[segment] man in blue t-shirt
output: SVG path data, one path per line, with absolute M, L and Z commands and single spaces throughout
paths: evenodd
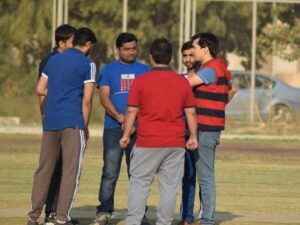
M 32 209 L 28 214 L 29 218 L 28 225 L 38 225 L 38 220 L 40 216 L 48 194 L 50 181 L 57 161 L 61 151 L 63 168 L 56 213 L 56 218 L 55 225 L 73 225 L 69 217 L 70 210 L 78 189 L 80 175 L 83 158 L 83 154 L 86 147 L 86 140 L 88 137 L 88 127 L 91 109 L 95 79 L 96 65 L 86 57 L 96 39 L 95 34 L 88 28 L 79 28 L 74 35 L 73 43 L 74 47 L 67 50 L 50 58 L 40 77 L 37 87 L 37 94 L 40 96 L 46 96 L 45 108 L 43 122 L 43 136 L 40 155 L 39 166 L 35 174 L 32 191 Z
M 121 33 L 116 40 L 116 49 L 119 56 L 119 60 L 113 62 L 104 66 L 104 67 L 100 72 L 100 77 L 97 85 L 100 91 L 100 101 L 105 110 L 105 117 L 103 139 L 103 158 L 104 162 L 99 193 L 99 198 L 100 204 L 97 208 L 97 216 L 93 224 L 96 225 L 103 225 L 107 224 L 114 210 L 114 196 L 116 184 L 120 171 L 124 150 L 126 155 L 127 171 L 129 171 L 130 152 L 135 142 L 136 136 L 134 131 L 132 131 L 131 140 L 130 144 L 125 149 L 121 149 L 119 145 L 119 141 L 123 134 L 124 113 L 125 113 L 129 91 L 134 79 L 140 75 L 149 71 L 149 67 L 136 61 L 137 53 L 137 43 L 138 41 L 135 35 L 130 33 Z

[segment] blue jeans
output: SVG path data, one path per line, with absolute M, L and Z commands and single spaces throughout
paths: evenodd
M 194 206 L 195 192 L 196 186 L 195 188 L 196 178 L 195 156 L 196 151 L 192 151 L 186 150 L 185 155 L 184 175 L 182 181 L 182 193 L 181 214 L 181 219 L 191 224 L 194 223 Z
M 201 211 L 199 216 L 200 218 L 200 223 L 204 225 L 210 225 L 214 224 L 215 220 L 215 213 L 216 197 L 215 176 L 214 171 L 215 153 L 216 147 L 220 142 L 220 137 L 221 131 L 213 132 L 199 131 L 199 138 L 198 155 L 196 161 L 196 165 L 197 175 L 199 183 L 200 191 Z
M 104 162 L 102 174 L 98 199 L 99 199 L 100 204 L 97 208 L 97 214 L 102 213 L 107 213 L 111 214 L 114 210 L 114 196 L 116 184 L 119 176 L 121 167 L 122 159 L 125 150 L 128 178 L 129 174 L 130 154 L 132 149 L 135 143 L 136 138 L 136 134 L 132 134 L 130 143 L 124 151 L 120 148 L 119 141 L 123 135 L 123 130 L 120 128 L 114 128 L 112 129 L 104 129 L 103 138 L 103 160 Z

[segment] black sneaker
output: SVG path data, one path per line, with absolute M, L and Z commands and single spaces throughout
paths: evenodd
M 47 214 L 46 213 L 44 221 L 44 225 L 54 225 L 56 220 L 56 213 L 54 212 L 52 212 Z
M 72 219 L 68 222 L 70 222 L 74 225 L 79 225 L 79 221 L 75 219 Z
M 28 220 L 27 225 L 39 225 L 38 221 L 36 220 Z
M 145 214 L 142 220 L 141 225 L 151 225 L 151 224 Z

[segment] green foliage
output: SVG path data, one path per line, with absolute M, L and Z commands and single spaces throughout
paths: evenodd
M 3 32 L 0 33 L 0 37 L 1 41 L 0 46 L 2 56 L 0 60 L 0 94 L 4 96 L 14 95 L 16 96 L 20 96 L 33 93 L 35 89 L 37 66 L 41 58 L 45 54 L 45 50 L 50 49 L 51 33 L 51 14 L 49 14 L 50 1 L 23 1 L 3 1 L 0 5 L 0 10 L 2 14 L 0 21 L 0 26 Z
M 263 52 L 271 54 L 273 53 L 277 56 L 283 59 L 291 61 L 300 58 L 300 48 L 299 50 L 300 42 L 300 20 L 297 18 L 295 26 L 291 27 L 288 23 L 283 23 L 279 21 L 275 24 L 269 24 L 265 27 L 264 27 L 262 35 L 259 38 L 259 46 L 265 51 Z M 272 47 L 274 45 L 274 53 Z

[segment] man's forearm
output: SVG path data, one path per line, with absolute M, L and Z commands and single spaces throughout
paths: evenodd
M 133 128 L 134 124 L 138 111 L 138 109 L 133 109 L 127 108 L 125 115 L 124 127 L 124 131 L 123 135 L 129 137 Z
M 232 101 L 231 100 L 237 92 L 238 90 L 233 84 L 231 88 L 228 92 L 228 102 Z
M 101 104 L 107 113 L 111 116 L 118 121 L 119 121 L 120 118 L 120 114 L 115 107 L 109 98 L 107 100 L 107 98 L 105 99 L 101 98 Z
M 192 76 L 191 75 L 188 79 L 188 81 L 190 85 L 191 86 L 193 87 L 201 84 L 204 83 L 202 79 L 198 76 L 197 77 L 196 73 L 193 73 Z
M 39 98 L 39 104 L 40 112 L 43 117 L 44 114 L 44 110 L 46 98 L 45 96 L 38 96 Z
M 192 109 L 187 110 L 189 111 L 185 111 L 187 122 L 190 133 L 190 137 L 193 138 L 197 138 L 197 133 L 198 129 L 197 118 L 196 113 L 194 108 Z
M 83 117 L 84 117 L 85 127 L 87 128 L 89 124 L 91 110 L 92 106 L 92 102 L 90 101 L 83 101 L 82 105 Z

